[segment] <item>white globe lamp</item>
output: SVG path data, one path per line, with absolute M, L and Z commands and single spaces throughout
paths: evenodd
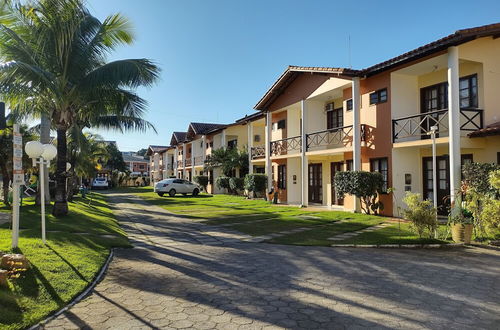
M 26 143 L 25 147 L 25 151 L 27 155 L 31 158 L 35 159 L 41 156 L 44 150 L 44 148 L 43 144 L 38 141 L 30 141 Z
M 57 149 L 54 145 L 50 144 L 44 144 L 43 147 L 43 152 L 41 156 L 42 156 L 45 160 L 50 161 L 55 158 L 55 157 L 57 154 Z

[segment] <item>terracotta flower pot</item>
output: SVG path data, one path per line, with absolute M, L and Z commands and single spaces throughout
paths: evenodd
M 457 243 L 461 243 L 470 244 L 472 236 L 473 226 L 472 224 L 453 224 L 452 227 L 452 237 L 453 241 Z

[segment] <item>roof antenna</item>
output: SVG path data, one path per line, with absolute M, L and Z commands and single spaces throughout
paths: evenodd
M 351 38 L 349 34 L 348 37 L 348 54 L 349 68 L 352 69 L 351 56 Z

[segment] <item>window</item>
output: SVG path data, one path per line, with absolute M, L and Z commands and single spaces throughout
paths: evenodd
M 477 89 L 477 75 L 475 74 L 473 75 L 461 78 L 459 82 L 459 86 L 460 108 L 478 108 Z
M 203 148 L 203 141 L 201 141 L 200 144 L 200 148 Z
M 261 139 L 260 135 L 254 135 L 254 142 L 260 142 L 261 140 Z
M 346 111 L 351 111 L 353 108 L 353 102 L 352 98 L 347 100 L 346 101 Z
M 286 189 L 286 165 L 278 165 L 278 180 L 277 185 L 278 189 Z
M 285 129 L 286 127 L 286 120 L 284 119 L 280 120 L 277 123 L 277 129 Z
M 371 171 L 374 172 L 378 172 L 382 174 L 383 180 L 382 192 L 387 194 L 388 184 L 388 158 L 379 158 L 375 159 L 370 159 L 370 163 Z
M 385 88 L 374 92 L 369 95 L 370 99 L 370 105 L 381 103 L 383 103 L 387 101 L 387 89 Z
M 327 129 L 331 129 L 341 127 L 343 126 L 343 108 L 339 108 L 333 110 L 327 111 Z
M 191 147 L 189 147 L 188 152 L 190 154 L 192 150 Z
M 144 164 L 139 164 L 139 169 L 144 169 L 145 168 Z
M 353 169 L 353 161 L 352 159 L 350 160 L 346 160 L 346 171 L 352 171 Z
M 233 139 L 233 140 L 228 141 L 227 146 L 228 149 L 232 149 L 237 147 L 237 139 Z

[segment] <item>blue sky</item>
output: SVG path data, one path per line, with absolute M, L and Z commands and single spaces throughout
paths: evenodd
M 305 0 L 301 1 L 271 0 L 88 0 L 92 13 L 102 19 L 109 14 L 119 12 L 129 18 L 134 26 L 136 41 L 133 45 L 121 48 L 109 59 L 150 57 L 162 68 L 161 80 L 153 88 L 140 90 L 140 95 L 150 103 L 146 118 L 155 124 L 158 132 L 134 133 L 99 132 L 105 139 L 116 140 L 121 151 L 135 151 L 151 144 L 168 145 L 172 131 L 184 131 L 190 122 L 207 122 L 228 123 L 254 111 L 253 106 L 288 65 L 348 67 L 363 68 L 390 58 L 461 29 L 500 21 L 500 1 L 333 1 Z M 351 41 L 351 55 L 349 60 L 348 42 L 349 36 Z

